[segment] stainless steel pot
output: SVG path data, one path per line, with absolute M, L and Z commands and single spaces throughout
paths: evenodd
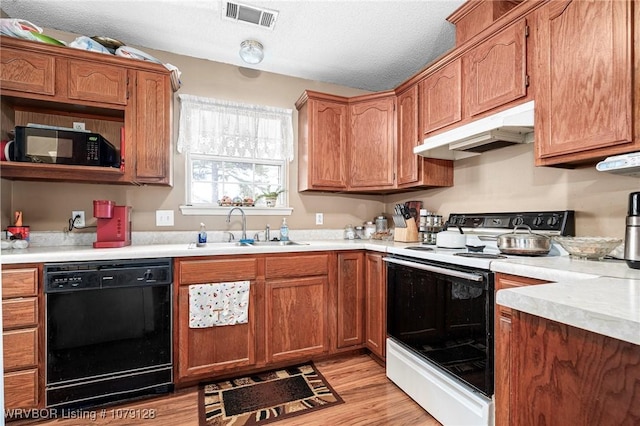
M 497 246 L 501 253 L 509 254 L 535 256 L 545 255 L 549 253 L 551 246 L 551 238 L 543 235 L 533 233 L 528 225 L 519 225 L 514 227 L 513 232 L 499 235 L 497 238 Z M 518 229 L 526 230 L 526 232 L 518 232 Z

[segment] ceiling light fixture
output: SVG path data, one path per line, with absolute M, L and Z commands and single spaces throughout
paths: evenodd
M 241 43 L 241 46 L 239 54 L 243 61 L 250 64 L 257 64 L 261 62 L 264 56 L 263 50 L 263 46 L 260 42 L 253 40 L 246 40 Z

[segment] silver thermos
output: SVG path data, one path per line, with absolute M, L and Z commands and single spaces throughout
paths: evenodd
M 634 192 L 630 194 L 629 199 L 628 214 L 626 220 L 625 242 L 624 249 L 624 257 L 629 267 L 635 269 L 640 269 L 640 192 Z

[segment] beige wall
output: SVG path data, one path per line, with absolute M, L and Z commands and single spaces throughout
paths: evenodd
M 223 216 L 182 216 L 177 206 L 185 203 L 185 188 L 184 157 L 173 150 L 174 188 L 146 186 L 142 187 L 111 185 L 14 181 L 2 180 L 2 230 L 9 224 L 12 210 L 23 210 L 25 225 L 29 225 L 33 231 L 61 231 L 66 227 L 72 210 L 85 210 L 88 220 L 92 214 L 92 200 L 97 199 L 112 199 L 118 204 L 127 204 L 133 207 L 132 226 L 134 231 L 164 231 L 197 230 L 201 221 L 211 230 L 229 230 Z M 294 109 L 294 132 L 297 136 L 297 114 L 295 102 L 305 89 L 309 89 L 348 96 L 367 93 L 361 90 L 269 73 L 245 69 L 234 66 L 148 49 L 142 49 L 164 62 L 173 64 L 181 70 L 183 86 L 174 96 L 174 146 L 177 139 L 179 112 L 179 93 Z M 297 193 L 297 160 L 290 164 L 288 191 L 289 203 L 294 210 L 292 215 L 287 221 L 291 229 L 343 228 L 347 222 L 355 224 L 372 217 L 385 210 L 382 196 L 353 196 Z M 260 216 L 247 218 L 248 229 L 263 229 L 268 222 L 274 230 L 280 225 L 281 216 L 269 217 Z M 155 213 L 157 209 L 174 210 L 175 227 L 155 227 Z M 69 34 L 47 29 L 46 34 L 71 42 L 75 37 Z M 315 212 L 324 212 L 324 226 L 315 226 Z M 230 225 L 234 230 L 238 228 L 238 221 Z
M 623 236 L 628 193 L 640 190 L 640 179 L 596 172 L 593 168 L 576 170 L 533 167 L 533 145 L 524 145 L 488 152 L 478 157 L 457 161 L 454 174 L 455 184 L 453 188 L 435 189 L 387 196 L 297 193 L 297 161 L 291 163 L 288 193 L 289 201 L 294 210 L 288 221 L 292 229 L 341 228 L 348 223 L 355 224 L 373 217 L 383 211 L 392 211 L 393 203 L 410 200 L 422 200 L 427 209 L 446 215 L 454 213 L 576 209 L 577 235 L 592 235 Z M 185 201 L 184 157 L 174 152 L 174 188 L 142 187 L 92 184 L 2 181 L 2 206 L 1 225 L 3 230 L 8 225 L 13 210 L 23 210 L 25 223 L 35 231 L 61 231 L 66 227 L 71 210 L 84 210 L 90 220 L 93 199 L 109 199 L 133 206 L 133 231 L 180 231 L 196 230 L 202 221 L 212 230 L 229 230 L 223 217 L 201 216 L 182 216 L 178 208 Z M 295 102 L 304 89 L 309 89 L 348 96 L 364 93 L 359 90 L 274 74 L 241 69 L 237 67 L 148 49 L 142 49 L 164 61 L 180 67 L 183 85 L 176 95 L 174 103 L 174 132 L 176 141 L 179 112 L 178 94 L 190 94 L 294 109 L 294 131 L 297 135 Z M 175 210 L 175 227 L 155 227 L 155 211 L 159 209 Z M 261 230 L 267 222 L 276 229 L 281 217 L 248 217 L 248 228 Z M 46 34 L 68 41 L 75 37 L 69 34 L 50 30 Z M 324 212 L 325 225 L 315 226 L 315 212 Z M 237 229 L 237 222 L 231 225 Z
M 576 235 L 609 236 L 623 238 L 629 192 L 640 191 L 640 179 L 597 172 L 594 167 L 572 170 L 547 167 L 534 167 L 533 144 L 513 146 L 485 153 L 476 157 L 456 161 L 454 171 L 454 187 L 392 196 L 387 196 L 388 208 L 398 201 L 420 200 L 428 210 L 435 211 L 446 216 L 451 213 L 569 210 L 576 210 Z

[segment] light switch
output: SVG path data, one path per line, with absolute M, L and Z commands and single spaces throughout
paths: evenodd
M 174 226 L 174 211 L 172 210 L 157 210 L 156 213 L 156 226 Z

